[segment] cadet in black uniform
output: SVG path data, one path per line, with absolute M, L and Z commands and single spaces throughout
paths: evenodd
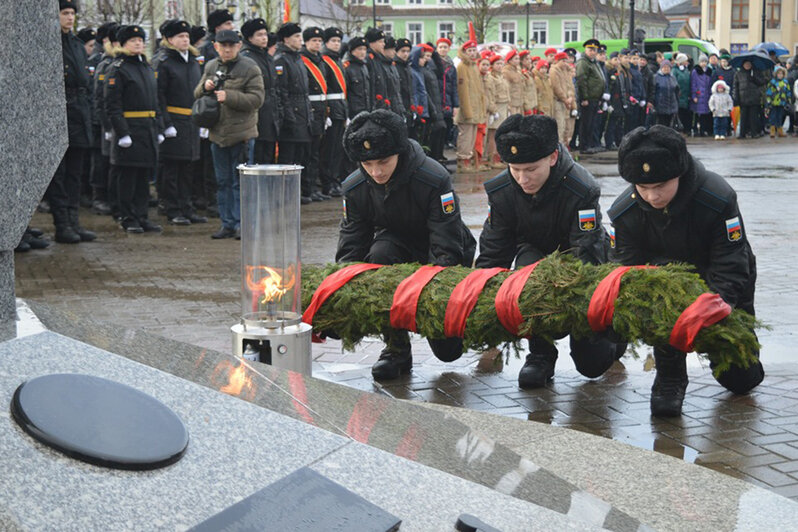
M 121 47 L 117 57 L 107 72 L 105 83 L 105 108 L 114 132 L 111 148 L 111 171 L 117 184 L 118 202 L 122 228 L 129 233 L 160 232 L 162 227 L 148 220 L 149 179 L 156 165 L 158 143 L 163 140 L 161 121 L 158 109 L 158 90 L 155 74 L 144 55 L 145 31 L 138 25 L 122 26 L 117 32 L 117 38 Z
M 558 250 L 571 253 L 583 262 L 594 264 L 606 262 L 609 240 L 602 226 L 599 202 L 600 189 L 595 179 L 586 169 L 574 162 L 565 146 L 559 143 L 556 120 L 540 115 L 523 116 L 516 114 L 507 118 L 496 131 L 497 151 L 510 168 L 484 184 L 489 200 L 489 213 L 480 238 L 480 253 L 476 262 L 477 267 L 510 267 L 514 261 L 516 269 L 531 264 Z M 571 355 L 579 372 L 590 378 L 598 377 L 605 372 L 625 349 L 625 345 L 618 346 L 604 337 L 570 338 Z M 529 340 L 530 352 L 519 374 L 519 386 L 526 389 L 541 387 L 553 376 L 557 353 L 556 345 L 534 334 Z
M 396 54 L 394 58 L 394 65 L 399 75 L 399 91 L 405 110 L 405 118 L 410 136 L 424 145 L 423 139 L 414 137 L 416 126 L 412 111 L 409 107 L 413 104 L 412 91 L 412 76 L 409 58 L 412 47 L 411 42 L 405 38 L 396 39 Z
M 347 98 L 348 110 L 351 118 L 362 112 L 372 110 L 371 82 L 366 64 L 366 59 L 368 52 L 368 45 L 363 37 L 354 37 L 348 41 L 348 52 L 344 63 L 347 88 Z
M 621 176 L 632 184 L 616 200 L 608 213 L 614 228 L 614 242 L 610 257 L 626 265 L 649 264 L 690 263 L 713 291 L 718 293 L 729 305 L 754 315 L 754 296 L 756 276 L 756 261 L 745 232 L 743 220 L 738 208 L 735 192 L 722 177 L 708 170 L 688 153 L 682 135 L 668 127 L 656 125 L 647 130 L 641 127 L 634 130 L 625 137 L 619 151 L 619 169 Z M 654 346 L 654 355 L 657 371 L 651 394 L 651 411 L 655 416 L 680 416 L 688 379 L 686 371 L 685 354 L 669 346 Z M 764 379 L 764 371 L 760 362 L 746 369 L 735 366 L 718 377 L 718 382 L 735 394 L 746 394 Z
M 60 0 L 59 22 L 61 29 L 62 50 L 69 145 L 47 189 L 46 196 L 49 201 L 55 227 L 55 241 L 62 243 L 75 243 L 94 240 L 97 235 L 84 229 L 79 224 L 80 190 L 85 151 L 91 147 L 92 139 L 91 113 L 89 92 L 91 79 L 87 65 L 87 57 L 83 43 L 72 33 L 77 9 L 76 3 L 71 0 Z
M 390 100 L 390 107 L 392 111 L 404 117 L 406 108 L 403 99 L 401 81 L 399 70 L 395 63 L 396 55 L 396 39 L 390 36 L 385 38 L 385 46 L 383 52 L 383 58 L 387 61 L 382 64 L 388 73 L 388 97 Z
M 262 73 L 265 92 L 265 98 L 258 115 L 258 138 L 250 140 L 248 160 L 250 164 L 273 164 L 275 160 L 275 150 L 281 115 L 280 100 L 277 93 L 277 75 L 273 57 L 268 53 L 268 49 L 271 44 L 267 24 L 263 18 L 255 18 L 246 22 L 241 29 L 244 40 L 241 54 L 255 61 Z
M 329 178 L 329 176 L 321 176 L 319 166 L 321 146 L 325 128 L 327 124 L 327 105 L 326 101 L 327 85 L 327 68 L 321 56 L 323 33 L 322 29 L 318 27 L 309 27 L 304 30 L 302 34 L 304 45 L 301 52 L 302 60 L 306 70 L 308 79 L 308 97 L 311 108 L 310 130 L 311 140 L 305 166 L 302 172 L 302 196 L 307 197 L 314 201 L 330 200 L 330 196 L 319 191 L 319 177 Z M 329 189 L 332 183 L 328 182 L 321 182 L 321 187 Z
M 408 139 L 404 118 L 385 109 L 361 114 L 353 119 L 344 136 L 344 147 L 350 159 L 361 164 L 343 183 L 344 199 L 344 212 L 336 255 L 336 262 L 362 261 L 381 264 L 416 262 L 446 266 L 460 265 L 471 266 L 475 249 L 475 240 L 461 219 L 458 199 L 454 193 L 449 173 L 435 161 L 427 157 L 416 142 Z M 412 361 L 408 331 L 390 329 L 383 332 L 387 344 L 371 372 L 376 380 L 392 379 L 411 371 Z M 455 338 L 429 342 L 438 359 L 451 362 L 462 355 L 462 339 Z
M 339 28 L 331 27 L 324 30 L 324 46 L 322 58 L 327 68 L 327 88 L 328 126 L 325 131 L 322 145 L 320 169 L 321 181 L 327 185 L 322 187 L 322 193 L 334 197 L 340 197 L 342 193 L 340 184 L 347 173 L 342 164 L 344 150 L 340 149 L 344 131 L 348 117 L 348 109 L 346 97 L 347 86 L 340 54 L 343 33 Z
M 231 12 L 226 9 L 219 9 L 213 11 L 209 14 L 207 19 L 208 27 L 208 34 L 205 42 L 199 50 L 201 61 L 200 59 L 201 66 L 219 56 L 213 45 L 215 38 L 215 34 L 220 31 L 234 29 L 233 16 Z
M 190 25 L 185 21 L 176 20 L 167 25 L 163 30 L 162 57 L 156 72 L 157 79 L 159 108 L 163 123 L 165 140 L 159 147 L 159 162 L 162 166 L 162 198 L 169 223 L 176 225 L 189 225 L 193 223 L 207 223 L 207 218 L 195 214 L 191 201 L 192 162 L 199 160 L 199 132 L 191 117 L 191 109 L 194 99 L 194 89 L 201 78 L 201 69 L 196 59 L 198 51 L 190 45 Z

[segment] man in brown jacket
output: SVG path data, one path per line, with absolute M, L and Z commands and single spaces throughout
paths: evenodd
M 458 171 L 468 173 L 476 171 L 473 161 L 475 144 L 478 124 L 485 123 L 487 118 L 486 113 L 485 96 L 483 82 L 477 66 L 478 51 L 476 41 L 470 40 L 464 43 L 458 52 L 460 63 L 457 67 L 458 90 L 460 107 L 456 120 L 459 130 L 457 142 L 457 149 Z
M 549 76 L 554 98 L 554 105 L 553 116 L 557 122 L 560 142 L 567 147 L 573 135 L 575 120 L 572 116 L 572 111 L 576 110 L 575 89 L 573 80 L 574 74 L 574 68 L 568 61 L 568 55 L 564 52 L 560 52 L 555 55 L 555 61 L 550 70 Z
M 258 136 L 257 124 L 258 111 L 266 97 L 261 70 L 252 59 L 240 55 L 241 44 L 238 32 L 231 30 L 223 30 L 216 33 L 215 49 L 219 56 L 206 64 L 204 74 L 194 92 L 196 98 L 206 95 L 214 95 L 219 103 L 220 111 L 219 120 L 210 129 L 211 152 L 218 186 L 217 199 L 222 226 L 220 230 L 212 235 L 213 239 L 240 238 L 240 205 L 239 178 L 236 168 L 241 159 L 242 151 L 249 140 Z

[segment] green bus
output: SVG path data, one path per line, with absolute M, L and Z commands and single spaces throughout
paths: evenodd
M 650 53 L 661 52 L 668 57 L 677 53 L 685 53 L 696 65 L 699 57 L 702 53 L 708 56 L 714 53 L 719 55 L 719 51 L 713 43 L 706 41 L 697 39 L 677 38 L 648 38 L 643 41 L 643 49 L 640 49 L 641 53 Z M 606 45 L 608 54 L 614 51 L 619 51 L 624 48 L 628 47 L 628 39 L 610 39 L 601 41 L 602 44 Z M 577 42 L 568 42 L 563 45 L 564 48 L 572 47 L 581 52 L 583 48 L 582 45 L 583 41 Z

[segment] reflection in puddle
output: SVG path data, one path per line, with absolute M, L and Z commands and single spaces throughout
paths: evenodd
M 612 439 L 637 447 L 658 452 L 681 459 L 686 462 L 693 464 L 699 455 L 699 451 L 690 447 L 683 445 L 668 437 L 656 435 L 656 436 L 641 437 L 639 436 L 633 438 L 629 437 L 615 437 Z

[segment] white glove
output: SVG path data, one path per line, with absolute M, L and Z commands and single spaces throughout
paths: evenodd
M 157 141 L 159 145 L 165 140 L 165 138 L 163 134 L 158 134 L 157 137 Z
M 644 107 L 646 106 L 646 102 L 645 100 L 641 100 L 639 103 L 640 107 Z
M 611 113 L 615 110 L 614 109 L 612 105 L 609 105 L 607 109 L 609 113 Z
M 601 108 L 602 111 L 607 111 L 608 109 L 608 104 L 605 102 L 603 102 Z
M 169 126 L 164 132 L 163 134 L 165 138 L 173 138 L 177 136 L 177 131 L 175 127 L 173 126 Z
M 325 123 L 325 130 L 332 126 L 332 121 L 330 117 L 327 117 Z
M 349 126 L 351 122 L 351 121 L 348 117 L 345 123 L 345 128 Z
M 131 146 L 132 144 L 132 140 L 130 136 L 126 135 L 118 140 L 118 145 L 123 148 L 127 148 Z
M 200 128 L 199 131 L 200 138 L 207 139 L 209 136 L 209 129 L 205 128 Z
M 605 101 L 609 101 L 611 96 L 610 95 L 609 93 L 603 93 L 602 98 Z
M 107 132 L 104 132 L 104 137 L 105 141 L 111 141 L 113 137 L 113 132 L 109 131 L 105 131 Z
M 492 121 L 493 122 L 497 121 L 500 118 L 500 114 L 498 113 L 494 113 Z

